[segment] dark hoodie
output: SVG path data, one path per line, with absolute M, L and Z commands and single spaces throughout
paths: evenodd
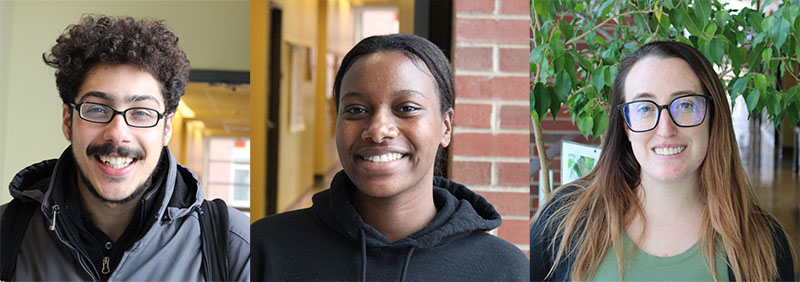
M 373 227 L 363 221 L 351 201 L 355 186 L 342 170 L 334 177 L 330 189 L 314 195 L 312 208 L 283 213 L 257 221 L 250 227 L 253 236 L 252 259 L 252 280 L 292 281 L 460 281 L 527 281 L 529 262 L 524 253 L 511 244 L 485 232 L 501 225 L 501 218 L 490 203 L 464 186 L 437 176 L 434 180 L 434 201 L 438 211 L 434 219 L 423 229 L 405 238 L 391 243 Z

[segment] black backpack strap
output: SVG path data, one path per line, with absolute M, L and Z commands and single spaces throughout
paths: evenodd
M 229 230 L 229 220 L 227 207 L 223 200 L 216 199 L 212 201 L 204 200 L 202 206 L 199 211 L 203 253 L 203 266 L 207 279 L 213 281 L 228 281 L 228 259 L 227 242 Z
M 39 203 L 35 202 L 25 202 L 15 198 L 7 206 L 0 223 L 0 245 L 3 245 L 0 249 L 0 265 L 2 268 L 0 275 L 0 280 L 7 281 L 11 280 L 15 270 L 17 256 L 29 222 Z

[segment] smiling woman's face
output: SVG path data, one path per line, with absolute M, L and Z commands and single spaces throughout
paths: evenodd
M 641 178 L 645 182 L 663 181 L 667 182 L 683 180 L 689 178 L 698 178 L 700 173 L 699 169 L 705 158 L 709 141 L 710 129 L 710 118 L 706 117 L 702 124 L 692 127 L 678 127 L 670 117 L 667 109 L 656 113 L 661 115 L 656 127 L 650 131 L 637 133 L 628 130 L 627 134 L 634 154 L 641 167 Z M 674 98 L 689 93 L 703 93 L 703 87 L 700 81 L 687 63 L 680 58 L 668 58 L 646 57 L 633 65 L 625 81 L 625 102 L 644 100 L 652 101 L 659 105 L 669 104 Z M 710 115 L 710 111 L 705 114 Z
M 433 78 L 423 63 L 416 64 L 401 52 L 378 52 L 361 57 L 354 62 L 342 79 L 337 119 L 336 141 L 340 160 L 346 173 L 362 193 L 368 196 L 382 198 L 393 197 L 408 191 L 432 186 L 433 166 L 438 148 L 448 146 L 451 134 L 452 108 L 444 116 L 440 110 L 440 96 Z

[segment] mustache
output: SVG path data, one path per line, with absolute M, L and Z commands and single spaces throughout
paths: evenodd
M 133 148 L 122 146 L 117 146 L 111 143 L 105 143 L 100 145 L 96 144 L 91 144 L 87 146 L 86 152 L 87 156 L 104 155 L 109 155 L 115 153 L 121 157 L 129 157 L 139 159 L 144 159 L 144 151 L 140 149 Z

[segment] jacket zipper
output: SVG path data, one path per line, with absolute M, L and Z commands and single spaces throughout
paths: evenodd
M 95 272 L 91 270 L 86 264 L 85 257 L 89 257 L 80 250 L 81 249 L 76 248 L 67 242 L 55 228 L 55 215 L 59 213 L 59 205 L 54 205 L 52 206 L 54 217 L 49 229 L 55 233 L 60 242 L 64 244 L 78 253 L 78 259 L 84 271 L 85 271 L 91 276 L 93 281 L 99 281 Z
M 56 219 L 57 215 L 60 211 L 60 209 L 58 205 L 54 205 L 52 208 L 53 212 L 53 217 L 50 227 L 49 225 L 49 230 L 54 231 L 55 229 Z
M 109 261 L 110 263 L 110 258 L 107 256 L 105 256 L 102 261 L 102 268 L 101 273 L 103 274 L 107 274 L 110 272 Z

